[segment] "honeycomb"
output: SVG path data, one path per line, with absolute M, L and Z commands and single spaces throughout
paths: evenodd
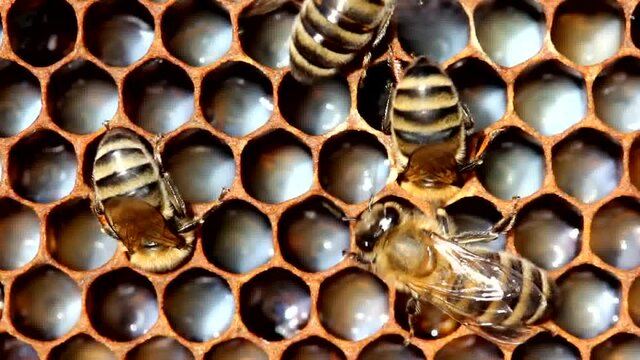
M 250 0 L 0 0 L 2 40 L 0 51 L 0 157 L 1 163 L 0 204 L 0 359 L 350 359 L 636 359 L 640 350 L 640 137 L 640 8 L 636 1 L 590 0 L 505 1 L 491 0 L 400 1 L 388 39 L 390 46 L 377 49 L 372 67 L 309 87 L 299 84 L 289 75 L 286 42 L 297 9 L 289 4 L 258 18 L 244 15 Z M 385 185 L 389 170 L 390 139 L 379 130 L 387 80 L 392 76 L 389 58 L 409 62 L 412 54 L 425 54 L 443 63 L 476 118 L 477 137 L 499 128 L 507 129 L 492 144 L 483 167 L 448 208 L 460 230 L 487 228 L 513 207 L 512 196 L 520 196 L 518 221 L 513 231 L 487 246 L 519 253 L 548 270 L 560 286 L 564 302 L 546 329 L 519 345 L 493 345 L 425 303 L 409 347 L 401 344 L 408 331 L 405 297 L 343 257 L 341 251 L 353 243 L 353 224 L 347 221 L 366 209 L 370 197 L 408 196 L 396 184 Z M 160 133 L 163 161 L 196 216 L 209 210 L 193 256 L 187 264 L 167 274 L 144 273 L 131 268 L 114 240 L 101 233 L 89 206 L 91 164 L 106 120 L 113 126 L 129 127 L 151 142 Z M 222 188 L 231 189 L 218 203 Z

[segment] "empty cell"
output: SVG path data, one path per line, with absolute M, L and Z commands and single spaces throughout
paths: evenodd
M 502 215 L 491 202 L 480 197 L 465 197 L 446 207 L 446 211 L 452 219 L 457 233 L 468 231 L 485 231 L 491 229 L 497 222 L 501 220 Z M 501 251 L 505 249 L 507 239 L 506 234 L 502 233 L 498 238 L 490 242 L 474 244 L 474 246 L 484 247 L 491 250 L 497 251 Z
M 359 355 L 357 359 L 362 360 L 424 360 L 426 359 L 423 353 L 420 349 L 413 345 L 405 346 L 403 343 L 405 339 L 398 335 L 387 335 L 375 340 L 366 346 Z
M 0 60 L 0 136 L 7 137 L 16 135 L 31 125 L 37 118 L 41 112 L 42 106 L 40 84 L 37 78 L 26 69 L 16 63 L 6 60 Z
M 26 343 L 21 341 L 7 333 L 2 333 L 0 336 L 0 358 L 10 360 L 40 360 L 35 350 L 32 346 Z
M 60 199 L 70 194 L 74 187 L 76 179 L 77 161 L 73 146 L 68 141 L 52 131 L 43 130 L 24 138 L 13 147 L 9 154 L 9 180 L 16 193 L 28 200 L 41 203 L 49 203 Z
M 93 328 L 101 335 L 116 341 L 129 341 L 144 335 L 153 327 L 159 316 L 158 302 L 155 290 L 151 282 L 146 278 L 138 273 L 126 268 L 106 273 L 95 280 L 89 288 L 86 301 L 86 309 Z
M 640 204 L 636 199 L 624 197 L 615 199 L 598 210 L 593 219 L 591 233 L 591 241 L 590 245 L 593 252 L 607 263 L 620 269 L 629 270 L 634 268 L 640 266 L 640 235 Z
M 619 333 L 593 348 L 590 359 L 595 360 L 632 360 L 637 359 L 638 355 L 640 352 L 640 339 L 638 336 L 627 333 Z
M 241 15 L 239 27 L 240 35 L 240 42 L 244 50 L 251 58 L 264 65 L 274 68 L 282 68 L 289 65 L 289 42 L 294 20 L 297 15 L 296 7 L 290 6 L 285 6 L 269 13 L 255 16 Z
M 502 199 L 510 199 L 515 196 L 526 197 L 538 191 L 542 186 L 546 171 L 543 151 L 537 141 L 519 129 L 511 128 L 498 136 L 489 147 L 484 163 L 478 170 L 478 177 L 485 188 L 492 194 Z
M 219 336 L 228 329 L 231 324 L 236 307 L 233 295 L 229 286 L 225 280 L 210 272 L 200 269 L 196 269 L 187 271 L 171 282 L 165 291 L 163 309 L 172 328 L 180 335 L 186 339 L 199 342 L 206 341 Z
M 514 230 L 515 246 L 518 253 L 544 269 L 551 270 L 557 269 L 567 264 L 577 256 L 581 247 L 583 221 L 578 210 L 560 198 L 553 195 L 546 195 L 530 203 L 519 212 Z
M 48 105 L 52 120 L 64 130 L 78 134 L 86 134 L 97 131 L 103 127 L 104 123 L 112 119 L 118 110 L 118 89 L 113 79 L 109 74 L 92 63 L 85 60 L 76 60 L 65 65 L 52 74 L 48 87 Z
M 147 360 L 151 359 L 158 360 L 193 360 L 195 359 L 192 353 L 188 349 L 173 338 L 161 336 L 157 336 L 148 340 L 132 349 L 126 356 L 126 360 Z
M 309 288 L 304 281 L 289 271 L 278 268 L 272 268 L 256 276 L 242 286 L 240 293 L 240 313 L 244 324 L 253 333 L 268 341 L 274 341 L 291 338 L 303 330 L 309 320 L 311 309 L 311 300 Z
M 240 137 L 247 135 L 267 123 L 272 114 L 274 106 L 273 101 L 273 90 L 270 80 L 260 71 L 254 67 L 244 62 L 230 62 L 222 65 L 206 75 L 202 83 L 202 92 L 200 100 L 200 105 L 207 121 L 215 128 L 231 136 Z
M 486 340 L 479 336 L 473 335 L 468 335 L 452 340 L 436 353 L 435 360 L 502 360 L 504 357 L 502 351 L 494 344 Z
M 546 31 L 545 18 L 540 6 L 534 2 L 526 1 L 512 2 L 508 3 L 494 0 L 490 0 L 477 7 L 474 16 L 477 37 L 483 50 L 493 61 L 502 66 L 511 67 L 519 64 L 529 59 L 539 52 L 542 47 Z
M 381 280 L 368 272 L 355 268 L 351 268 L 340 272 L 325 280 L 321 285 L 318 297 L 318 309 L 320 320 L 324 328 L 335 336 L 343 339 L 355 341 L 364 339 L 378 332 L 389 319 L 389 306 L 388 289 Z
M 565 360 L 580 360 L 581 358 L 579 350 L 573 345 L 563 338 L 558 336 L 551 336 L 547 333 L 542 333 L 530 339 L 525 343 L 516 348 L 512 357 L 513 360 L 537 360 L 542 359 Z
M 323 80 L 310 85 L 305 85 L 298 82 L 291 76 L 287 76 L 281 85 L 279 92 L 279 105 L 283 115 L 288 122 L 305 133 L 312 135 L 321 135 L 330 131 L 340 124 L 345 122 L 350 111 L 351 101 L 348 84 L 344 79 L 336 78 Z
M 87 11 L 84 21 L 84 43 L 88 50 L 101 61 L 110 66 L 123 67 L 133 64 L 145 56 L 154 40 L 154 19 L 145 6 L 136 1 L 116 0 L 102 0 L 93 4 Z
M 628 305 L 630 317 L 637 326 L 640 326 L 640 277 L 637 277 L 633 282 L 630 288 L 628 296 Z
M 325 142 L 320 154 L 319 167 L 319 176 L 322 187 L 332 195 L 348 203 L 358 203 L 370 199 L 385 186 L 390 172 L 390 163 L 385 149 L 375 137 L 370 134 L 363 132 L 349 131 L 336 136 Z
M 631 148 L 630 153 L 629 173 L 631 182 L 637 187 L 635 188 L 640 188 L 640 140 L 636 140 L 633 144 Z
M 108 347 L 89 336 L 84 334 L 80 334 L 75 336 L 54 348 L 51 353 L 49 359 L 52 360 L 117 360 L 116 356 Z
M 540 134 L 549 136 L 561 133 L 578 122 L 587 115 L 587 96 L 583 78 L 571 69 L 556 61 L 548 61 L 526 70 L 516 79 L 514 92 L 514 104 L 515 110 L 519 117 L 537 130 Z
M 17 278 L 12 286 L 9 298 L 10 307 L 12 310 L 9 315 L 15 328 L 28 337 L 44 341 L 60 338 L 72 330 L 80 318 L 82 310 L 82 298 L 80 289 L 73 279 L 56 268 L 47 265 L 29 270 Z
M 622 132 L 632 132 L 640 130 L 640 60 L 633 57 L 626 57 L 617 61 L 603 70 L 598 76 L 593 87 L 595 109 L 597 116 L 611 127 Z
M 242 155 L 242 183 L 249 194 L 260 201 L 273 204 L 283 202 L 297 197 L 307 192 L 312 184 L 314 175 L 312 155 L 308 147 L 298 139 L 286 131 L 278 130 L 252 141 L 245 148 Z
M 290 346 L 285 351 L 282 356 L 281 360 L 346 360 L 346 357 L 342 351 L 337 346 L 326 340 L 316 336 L 312 336 Z
M 593 203 L 606 196 L 616 188 L 622 175 L 621 161 L 622 151 L 620 145 L 606 135 L 591 129 L 583 129 L 573 133 L 554 147 L 552 155 L 552 165 L 557 185 L 568 194 L 585 203 Z
M 390 100 L 391 92 L 395 86 L 394 75 L 389 62 L 384 61 L 371 66 L 363 74 L 363 78 L 361 78 L 358 84 L 357 101 L 357 109 L 362 118 L 372 127 L 377 130 L 381 131 L 384 120 L 386 116 L 387 106 Z
M 235 273 L 243 273 L 248 272 L 268 262 L 273 256 L 275 251 L 273 242 L 271 226 L 269 219 L 257 209 L 250 204 L 240 201 L 231 201 L 224 203 L 206 218 L 202 230 L 202 241 L 205 255 L 210 262 L 223 270 Z
M 252 342 L 243 338 L 237 338 L 215 345 L 204 357 L 205 360 L 235 360 L 239 359 L 248 360 L 268 360 L 269 358 L 265 351 Z
M 166 11 L 162 19 L 162 35 L 165 46 L 172 55 L 192 66 L 205 66 L 213 63 L 223 56 L 230 48 L 232 43 L 232 29 L 229 14 L 214 2 L 205 2 L 193 0 L 180 0 L 173 3 Z
M 574 336 L 585 339 L 592 338 L 611 328 L 619 319 L 619 311 L 621 299 L 620 294 L 620 285 L 617 279 L 605 272 L 590 265 L 585 265 L 571 270 L 563 275 L 558 281 L 559 289 L 559 297 L 561 301 L 554 319 L 555 323 Z
M 459 327 L 459 323 L 443 312 L 434 305 L 426 301 L 420 300 L 420 312 L 412 318 L 413 327 L 415 336 L 422 339 L 435 339 L 444 337 L 450 335 Z M 407 309 L 407 303 L 411 297 L 406 293 L 397 291 L 394 307 L 395 311 L 395 320 L 402 328 L 408 331 L 410 330 Z
M 40 241 L 40 222 L 38 217 L 32 209 L 8 198 L 0 199 L 0 233 L 2 233 L 2 241 L 0 241 L 0 270 L 14 270 L 23 267 L 35 258 L 38 252 Z
M 207 202 L 217 200 L 225 188 L 230 188 L 234 181 L 236 169 L 233 155 L 228 146 L 205 131 L 197 130 L 188 130 L 172 140 L 165 148 L 163 156 L 167 169 L 184 200 L 188 202 Z
M 193 83 L 186 72 L 176 65 L 166 60 L 160 59 L 154 59 L 147 62 L 130 73 L 125 80 L 123 94 L 125 112 L 132 121 L 146 130 L 155 133 L 167 133 L 174 130 L 189 120 L 195 111 Z
M 556 10 L 551 31 L 551 39 L 557 50 L 578 65 L 592 65 L 602 62 L 616 53 L 621 46 L 624 36 L 625 20 L 622 8 L 615 2 L 603 0 L 569 0 L 562 3 Z
M 281 251 L 286 260 L 302 270 L 310 272 L 317 272 L 324 271 L 338 264 L 345 256 L 341 253 L 350 248 L 350 232 L 348 222 L 343 220 L 344 215 L 341 210 L 323 198 L 313 198 L 287 210 L 282 216 L 279 226 L 279 239 Z

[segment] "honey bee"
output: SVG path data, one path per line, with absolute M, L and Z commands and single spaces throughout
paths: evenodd
M 163 170 L 160 156 L 156 149 L 150 150 L 144 140 L 131 130 L 120 128 L 114 128 L 108 130 L 98 146 L 93 166 L 92 179 L 94 194 L 92 207 L 101 224 L 102 231 L 120 241 L 126 249 L 131 263 L 137 268 L 152 272 L 162 272 L 171 270 L 181 264 L 192 253 L 195 236 L 195 229 L 199 221 L 188 216 L 185 204 L 168 174 Z
M 556 285 L 544 271 L 527 260 L 505 252 L 497 252 L 478 247 L 476 243 L 495 240 L 501 232 L 508 231 L 513 224 L 515 218 L 513 214 L 502 219 L 489 230 L 456 233 L 454 224 L 442 208 L 432 217 L 416 209 L 411 209 L 395 201 L 377 202 L 362 213 L 356 223 L 355 234 L 358 251 L 349 254 L 398 290 L 411 295 L 407 304 L 411 336 L 413 335 L 412 318 L 418 313 L 420 300 L 429 302 L 456 320 L 489 339 L 504 343 L 518 343 L 522 336 L 531 334 L 537 324 L 548 317 L 554 307 Z

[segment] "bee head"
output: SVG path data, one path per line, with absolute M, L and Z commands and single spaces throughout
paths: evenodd
M 357 247 L 363 252 L 367 253 L 372 251 L 380 238 L 384 236 L 399 223 L 401 214 L 399 204 L 392 202 L 374 204 L 371 208 L 364 211 L 360 216 L 356 225 L 355 234 Z

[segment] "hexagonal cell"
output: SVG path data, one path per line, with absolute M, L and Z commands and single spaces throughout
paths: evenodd
M 205 360 L 235 360 L 239 359 L 254 360 L 268 360 L 269 358 L 266 352 L 254 343 L 243 338 L 237 338 L 215 345 L 204 357 Z
M 343 339 L 355 341 L 361 340 L 375 334 L 389 320 L 389 300 L 387 287 L 379 278 L 363 270 L 355 268 L 351 268 L 341 271 L 322 282 L 319 292 L 317 303 L 320 321 L 325 329 L 333 335 Z
M 30 208 L 21 204 L 10 198 L 0 199 L 0 231 L 3 235 L 0 245 L 0 270 L 14 270 L 23 267 L 35 258 L 38 252 L 40 243 L 40 221 L 36 213 Z
M 514 352 L 512 358 L 514 360 L 535 360 L 542 359 L 565 360 L 580 360 L 581 356 L 579 350 L 573 345 L 563 338 L 558 336 L 552 336 L 547 333 L 541 333 L 528 340 L 527 342 L 519 346 Z
M 146 130 L 155 133 L 167 133 L 173 131 L 191 118 L 195 110 L 193 83 L 186 72 L 175 64 L 163 59 L 153 59 L 138 67 L 129 74 L 125 80 L 123 91 L 124 107 L 125 112 L 132 121 Z
M 22 197 L 35 202 L 46 203 L 58 200 L 70 194 L 74 187 L 76 179 L 77 162 L 73 147 L 68 141 L 53 131 L 43 130 L 25 137 L 12 148 L 9 154 L 9 180 L 14 190 Z
M 640 60 L 633 57 L 624 57 L 606 68 L 599 74 L 594 83 L 593 87 L 595 111 L 598 117 L 612 128 L 622 132 L 632 132 L 640 130 Z
M 104 123 L 112 119 L 118 110 L 119 97 L 116 83 L 108 73 L 89 61 L 83 60 L 76 60 L 65 65 L 52 74 L 48 87 L 48 106 L 52 120 L 64 130 L 78 134 L 87 134 L 101 129 Z
M 171 282 L 165 291 L 163 310 L 172 328 L 181 336 L 188 340 L 202 342 L 219 336 L 228 329 L 231 324 L 236 307 L 234 297 L 228 284 L 225 280 L 214 274 L 202 269 L 192 269 L 183 273 Z
M 638 138 L 633 144 L 630 151 L 630 157 L 629 169 L 630 179 L 632 183 L 636 188 L 640 189 L 640 141 Z
M 587 96 L 584 82 L 581 75 L 557 61 L 551 60 L 533 66 L 522 73 L 515 81 L 514 96 L 514 108 L 519 117 L 530 125 L 543 135 L 555 135 L 564 131 L 580 121 L 587 113 Z
M 281 217 L 278 234 L 281 252 L 286 260 L 302 270 L 310 272 L 319 272 L 324 271 L 336 265 L 344 258 L 343 251 L 350 248 L 350 233 L 349 224 L 343 220 L 344 215 L 341 210 L 324 198 L 314 197 L 300 204 L 288 209 Z
M 47 244 L 48 250 L 56 261 L 74 270 L 83 271 L 97 269 L 107 263 L 115 254 L 118 247 L 118 241 L 102 232 L 100 224 L 96 217 L 91 210 L 89 201 L 83 200 L 69 201 L 53 210 L 48 219 L 48 225 Z
M 484 62 L 475 58 L 468 58 L 459 61 L 451 65 L 447 70 L 457 89 L 461 100 L 468 108 L 475 122 L 473 130 L 477 132 L 484 129 L 502 118 L 506 111 L 507 105 L 507 101 L 506 84 L 496 72 L 494 69 Z
M 398 335 L 387 335 L 375 340 L 367 345 L 358 356 L 357 360 L 395 360 L 399 359 L 408 360 L 425 360 L 426 358 L 420 349 L 413 345 L 406 346 L 403 344 L 404 338 Z
M 264 339 L 270 341 L 274 341 L 291 338 L 300 332 L 308 323 L 311 310 L 311 300 L 309 287 L 304 281 L 289 271 L 278 268 L 271 268 L 253 278 L 243 285 L 240 291 L 240 312 L 243 322 L 249 330 Z
M 357 110 L 364 120 L 372 127 L 377 130 L 381 131 L 387 105 L 392 90 L 395 86 L 394 74 L 388 61 L 384 61 L 371 66 L 363 73 L 363 77 L 358 84 L 357 101 Z
M 624 197 L 613 200 L 598 210 L 593 219 L 592 224 L 590 245 L 593 252 L 607 263 L 620 269 L 629 270 L 640 266 L 640 258 L 637 256 L 640 251 L 640 217 L 640 202 L 636 199 L 628 197 Z
M 540 5 L 532 1 L 506 2 L 490 0 L 483 3 L 475 10 L 474 17 L 477 37 L 483 50 L 493 61 L 502 66 L 511 67 L 524 62 L 539 52 L 542 47 L 546 30 L 544 14 Z
M 554 321 L 565 330 L 575 336 L 586 339 L 595 337 L 612 327 L 619 319 L 619 311 L 621 298 L 619 281 L 613 276 L 606 272 L 590 265 L 584 265 L 570 270 L 558 279 L 560 304 L 555 315 Z
M 173 3 L 164 13 L 161 24 L 163 41 L 168 51 L 177 58 L 192 66 L 205 66 L 213 63 L 223 56 L 231 48 L 232 38 L 232 28 L 228 12 L 215 2 L 205 2 L 193 0 L 180 0 Z
M 7 14 L 7 30 L 11 35 L 8 40 L 12 49 L 21 59 L 34 66 L 49 66 L 62 59 L 72 51 L 75 45 L 78 31 L 76 16 L 73 7 L 64 0 L 37 0 L 25 2 L 19 2 L 12 5 Z
M 233 154 L 228 146 L 205 131 L 197 130 L 188 130 L 179 135 L 166 145 L 163 153 L 164 163 L 173 180 L 185 201 L 190 202 L 207 202 L 217 200 L 225 188 L 230 188 L 234 181 L 236 169 Z
M 205 254 L 209 262 L 222 269 L 234 273 L 243 273 L 248 272 L 268 262 L 275 253 L 270 220 L 257 209 L 251 205 L 242 201 L 234 200 L 224 203 L 206 218 L 202 228 L 202 243 Z
M 413 327 L 415 336 L 422 339 L 435 339 L 447 336 L 453 333 L 459 327 L 459 323 L 438 309 L 437 307 L 426 301 L 420 301 L 420 311 L 417 315 L 413 317 Z M 406 309 L 410 296 L 406 293 L 397 291 L 394 307 L 395 319 L 398 324 L 404 329 L 410 331 L 408 315 Z
M 251 58 L 264 65 L 274 68 L 282 68 L 289 65 L 289 41 L 294 20 L 297 15 L 297 9 L 293 6 L 284 6 L 264 15 L 249 16 L 246 14 L 242 14 L 239 20 L 240 42 L 244 50 Z
M 250 142 L 249 142 L 243 151 L 241 160 L 242 168 L 241 172 L 243 185 L 251 196 L 266 203 L 280 203 L 297 197 L 307 192 L 312 185 L 314 174 L 312 156 L 308 147 L 293 135 L 283 130 L 277 130 Z
M 272 114 L 274 106 L 273 101 L 273 90 L 270 80 L 260 71 L 251 65 L 243 62 L 230 62 L 218 67 L 204 77 L 202 82 L 200 104 L 205 118 L 213 127 L 231 136 L 240 137 L 247 135 L 267 123 Z
M 13 62 L 6 60 L 0 60 L 0 116 L 3 120 L 0 124 L 0 137 L 7 137 L 16 135 L 31 125 L 37 118 L 41 112 L 42 106 L 40 84 L 37 78 L 25 68 Z
M 350 111 L 351 101 L 348 84 L 344 79 L 334 78 L 320 81 L 310 85 L 305 85 L 297 81 L 289 74 L 283 81 L 279 90 L 280 108 L 285 119 L 293 126 L 310 135 L 320 135 L 325 134 L 346 121 Z
M 630 288 L 628 296 L 628 305 L 630 317 L 637 326 L 640 326 L 640 277 L 637 277 L 633 282 Z
M 129 341 L 144 335 L 153 327 L 159 316 L 158 300 L 152 284 L 147 278 L 127 268 L 122 268 L 105 274 L 96 279 L 91 285 L 87 294 L 86 309 L 93 328 L 101 335 L 116 341 Z
M 428 0 L 420 2 L 398 2 L 394 14 L 394 18 L 398 25 L 397 31 L 400 44 L 408 53 L 428 56 L 438 62 L 442 62 L 456 54 L 466 47 L 469 37 L 469 19 L 459 2 L 454 0 L 439 1 L 435 0 Z
M 84 43 L 88 50 L 101 61 L 110 66 L 123 67 L 133 64 L 145 56 L 154 40 L 154 20 L 151 14 L 142 3 L 123 0 L 102 0 L 95 3 L 87 10 L 84 21 Z
M 617 187 L 622 175 L 621 159 L 622 155 L 622 147 L 608 136 L 592 129 L 581 129 L 568 136 L 553 148 L 552 159 L 552 166 L 556 182 L 561 189 L 570 195 L 585 203 L 593 203 L 605 197 Z
M 83 334 L 75 336 L 54 348 L 49 356 L 48 360 L 117 360 L 116 356 L 108 347 L 92 338 L 93 337 Z
M 147 360 L 151 359 L 158 360 L 194 360 L 195 358 L 191 352 L 191 351 L 174 339 L 162 336 L 158 336 L 150 339 L 132 349 L 126 356 L 125 360 Z
M 590 359 L 595 360 L 632 360 L 637 357 L 640 352 L 640 337 L 627 333 L 620 333 L 615 335 L 593 348 Z
M 17 278 L 10 289 L 9 302 L 11 311 L 9 315 L 15 328 L 26 336 L 39 340 L 53 340 L 63 336 L 73 329 L 81 316 L 82 309 L 81 290 L 72 278 L 55 268 L 47 265 L 29 270 Z
M 465 197 L 446 207 L 446 211 L 453 220 L 457 232 L 472 231 L 479 231 L 488 230 L 502 218 L 502 215 L 490 201 L 476 196 L 471 197 Z M 497 251 L 501 251 L 505 249 L 507 239 L 505 234 L 500 234 L 496 240 L 490 242 L 474 244 L 474 246 L 484 247 L 491 250 Z
M 520 210 L 514 230 L 515 246 L 518 253 L 544 269 L 551 270 L 557 269 L 567 264 L 577 256 L 581 247 L 583 221 L 579 211 L 570 204 L 555 195 L 546 195 L 528 204 L 524 209 Z
M 467 335 L 453 340 L 448 343 L 436 353 L 435 360 L 502 360 L 504 357 L 502 351 L 494 344 L 476 335 Z
M 622 44 L 624 36 L 625 20 L 623 11 L 618 3 L 604 0 L 569 0 L 562 3 L 556 10 L 551 31 L 551 39 L 557 50 L 571 60 L 580 65 L 591 65 L 600 63 L 616 53 Z
M 486 189 L 492 194 L 502 199 L 510 199 L 515 196 L 526 197 L 538 191 L 542 186 L 546 174 L 543 150 L 536 140 L 517 128 L 509 128 L 498 136 L 490 145 L 483 165 L 477 171 L 478 178 Z
M 337 346 L 326 340 L 316 336 L 312 336 L 291 345 L 286 349 L 281 358 L 283 360 L 346 360 L 346 357 L 343 352 Z
M 26 343 L 21 341 L 7 333 L 2 333 L 0 336 L 0 358 L 10 360 L 40 360 L 34 348 L 30 345 Z
M 390 164 L 386 150 L 376 137 L 368 133 L 359 131 L 347 131 L 333 137 L 324 143 L 320 153 L 319 168 L 319 176 L 322 187 L 332 195 L 348 203 L 358 203 L 370 199 L 386 185 L 390 170 Z

